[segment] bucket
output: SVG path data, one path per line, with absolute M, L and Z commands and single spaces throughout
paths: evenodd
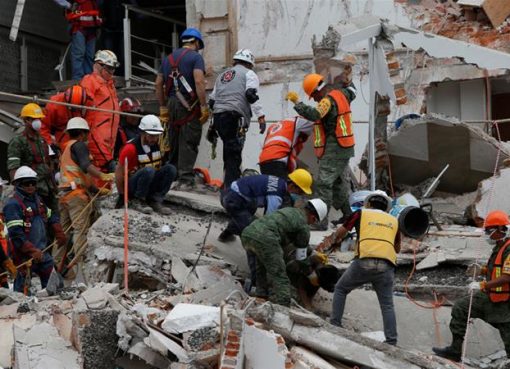
M 394 216 L 398 219 L 399 223 L 399 228 L 402 233 L 406 236 L 412 238 L 418 238 L 422 236 L 427 232 L 429 225 L 429 221 L 427 213 L 419 207 L 415 206 L 396 205 L 390 210 L 390 214 Z

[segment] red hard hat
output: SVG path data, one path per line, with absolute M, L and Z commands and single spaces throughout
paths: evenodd
M 503 211 L 499 210 L 495 210 L 488 213 L 488 214 L 485 220 L 484 228 L 485 226 L 485 228 L 501 226 L 506 226 L 510 224 L 510 220 L 507 213 Z
M 141 106 L 141 104 L 139 100 L 135 98 L 131 98 L 127 97 L 128 98 L 125 98 L 121 101 L 120 106 L 121 111 L 126 112 L 140 112 L 142 111 Z
M 79 105 L 85 105 L 85 104 L 87 100 L 87 95 L 85 90 L 82 86 L 78 85 L 73 85 L 65 91 L 64 96 L 66 102 L 70 104 Z

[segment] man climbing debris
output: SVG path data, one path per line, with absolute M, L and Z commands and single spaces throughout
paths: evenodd
M 176 168 L 170 163 L 163 164 L 162 154 L 160 150 L 159 141 L 160 137 L 163 133 L 163 128 L 158 117 L 154 115 L 147 115 L 142 118 L 139 126 L 140 132 L 139 136 L 127 143 L 121 151 L 119 157 L 119 163 L 115 172 L 116 185 L 120 196 L 117 205 L 122 204 L 124 189 L 125 162 L 127 159 L 129 176 L 128 181 L 128 195 L 130 199 L 129 205 L 133 208 L 143 213 L 149 214 L 155 211 L 162 214 L 167 215 L 171 214 L 171 210 L 163 205 L 164 197 L 169 190 L 172 183 L 176 177 Z
M 37 274 L 41 281 L 42 288 L 45 288 L 54 266 L 54 261 L 50 252 L 41 252 L 48 246 L 47 225 L 51 226 L 59 247 L 66 247 L 67 239 L 60 223 L 58 215 L 43 203 L 37 192 L 37 172 L 26 166 L 22 166 L 16 170 L 14 177 L 15 192 L 5 205 L 3 210 L 9 237 L 10 246 L 13 257 L 14 263 L 18 265 L 32 258 L 32 263 L 18 271 L 14 284 L 14 290 L 18 292 L 27 292 L 26 277 L 29 282 L 31 273 Z
M 241 236 L 243 247 L 256 255 L 256 268 L 257 278 L 256 295 L 262 297 L 267 297 L 274 302 L 286 306 L 290 305 L 291 297 L 291 285 L 286 270 L 286 256 L 294 251 L 296 260 L 305 260 L 307 256 L 307 249 L 310 237 L 309 225 L 322 220 L 327 214 L 327 205 L 320 199 L 313 199 L 306 202 L 305 208 L 284 208 L 256 220 L 245 228 Z
M 461 361 L 463 342 L 467 327 L 467 322 L 469 311 L 471 319 L 480 318 L 498 330 L 503 341 L 508 359 L 510 356 L 510 243 L 509 230 L 510 220 L 507 213 L 500 210 L 490 211 L 486 218 L 484 226 L 486 240 L 493 248 L 487 264 L 481 267 L 473 265 L 477 270 L 469 269 L 467 274 L 485 277 L 482 281 L 472 281 L 468 288 L 473 291 L 472 302 L 469 295 L 456 301 L 452 309 L 450 327 L 453 337 L 452 342 L 449 346 L 442 348 L 435 347 L 431 349 L 439 356 L 455 361 Z

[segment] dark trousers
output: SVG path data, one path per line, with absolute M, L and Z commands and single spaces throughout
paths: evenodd
M 244 229 L 254 220 L 254 215 L 257 209 L 255 201 L 248 201 L 236 192 L 232 190 L 227 190 L 222 197 L 221 200 L 222 205 L 225 209 L 230 217 L 230 220 L 227 226 L 226 230 L 231 233 L 236 235 L 240 235 Z
M 274 160 L 272 161 L 268 161 L 261 163 L 259 163 L 261 174 L 267 175 L 271 175 L 285 179 L 289 178 L 288 177 L 288 167 L 287 163 L 280 161 Z
M 240 134 L 240 121 L 241 117 L 239 113 L 235 112 L 223 112 L 214 114 L 214 127 L 223 142 L 224 181 L 224 188 L 228 189 L 231 183 L 241 177 L 242 152 L 245 139 L 244 134 Z
M 175 179 L 177 174 L 176 168 L 172 164 L 167 163 L 157 170 L 151 167 L 147 167 L 140 169 L 130 176 L 128 184 L 129 198 L 137 198 L 143 200 L 152 201 L 161 203 L 168 192 L 172 183 Z
M 51 259 L 38 263 L 33 262 L 31 268 L 31 273 L 39 276 L 41 283 L 41 287 L 44 289 L 47 285 L 50 276 L 54 266 L 54 262 L 52 258 Z M 18 273 L 14 282 L 13 290 L 17 292 L 23 293 L 24 291 L 25 280 L 27 271 L 26 267 L 22 267 Z

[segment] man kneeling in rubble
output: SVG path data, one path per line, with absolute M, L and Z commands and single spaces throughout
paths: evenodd
M 397 333 L 396 320 L 393 299 L 393 290 L 395 269 L 397 254 L 400 250 L 400 235 L 397 218 L 387 213 L 391 208 L 392 201 L 384 191 L 375 191 L 367 196 L 364 202 L 364 208 L 353 213 L 336 232 L 335 237 L 337 241 L 341 241 L 354 226 L 358 235 L 355 253 L 355 258 L 335 286 L 331 319 L 333 325 L 341 326 L 342 319 L 347 295 L 354 289 L 370 282 L 377 295 L 382 313 L 385 338 L 387 344 L 396 345 L 397 341 Z M 318 245 L 318 250 L 322 250 L 322 245 Z
M 124 163 L 127 158 L 129 175 L 128 184 L 128 193 L 130 200 L 130 206 L 134 209 L 146 214 L 149 214 L 155 211 L 164 215 L 170 215 L 172 210 L 162 205 L 164 198 L 176 176 L 176 168 L 167 162 L 163 166 L 159 143 L 160 138 L 163 133 L 163 128 L 159 119 L 154 115 L 147 115 L 142 118 L 139 126 L 140 132 L 139 136 L 127 143 L 122 149 L 119 156 L 119 163 L 116 169 L 115 175 L 117 188 L 119 192 L 119 200 L 117 204 L 122 203 L 124 188 Z
M 307 249 L 310 237 L 309 225 L 320 221 L 327 216 L 327 205 L 320 199 L 308 200 L 304 208 L 284 208 L 256 220 L 244 229 L 241 236 L 243 247 L 256 255 L 256 271 L 257 275 L 256 294 L 261 297 L 268 297 L 271 301 L 289 307 L 291 298 L 291 285 L 286 269 L 285 255 L 288 254 L 287 250 L 291 244 L 296 248 L 295 253 L 296 260 L 305 260 L 307 256 Z M 270 283 L 272 288 L 268 289 Z
M 483 275 L 486 279 L 480 282 L 474 281 L 468 286 L 473 292 L 472 296 L 467 296 L 457 300 L 452 308 L 450 326 L 453 339 L 449 346 L 442 348 L 435 347 L 431 349 L 439 356 L 456 361 L 461 361 L 462 348 L 467 326 L 467 318 L 470 311 L 471 319 L 478 318 L 483 320 L 495 327 L 499 331 L 505 347 L 507 355 L 510 359 L 510 246 L 509 228 L 510 220 L 506 213 L 498 209 L 489 213 L 485 220 L 485 234 L 488 243 L 493 246 L 487 265 L 480 268 L 475 264 L 476 270 L 470 272 L 468 267 L 468 273 L 472 275 Z M 510 367 L 507 362 L 505 368 Z

